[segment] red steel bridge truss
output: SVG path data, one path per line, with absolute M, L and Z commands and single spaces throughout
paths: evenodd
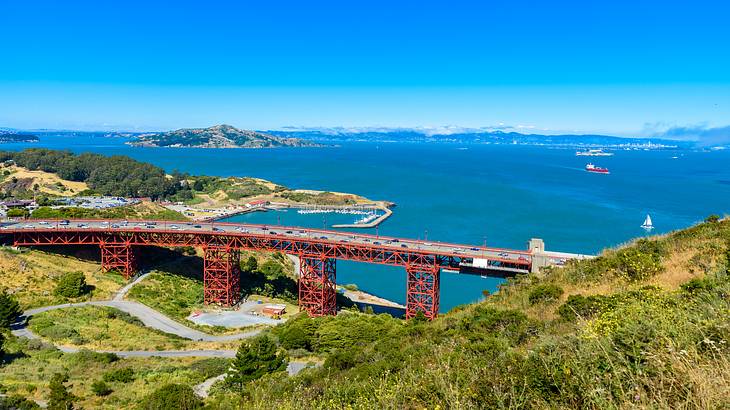
M 429 320 L 437 316 L 439 307 L 440 273 L 442 268 L 458 270 L 464 256 L 452 254 L 440 254 L 428 251 L 358 243 L 344 243 L 319 239 L 255 233 L 155 231 L 134 229 L 109 231 L 101 229 L 50 229 L 19 230 L 12 232 L 14 246 L 77 245 L 98 245 L 101 250 L 102 270 L 117 270 L 127 279 L 135 273 L 137 249 L 142 246 L 183 247 L 198 247 L 204 250 L 204 299 L 206 304 L 229 306 L 239 302 L 240 296 L 239 250 L 275 251 L 298 256 L 300 261 L 299 284 L 299 306 L 313 316 L 331 315 L 336 313 L 336 259 L 406 267 L 407 277 L 406 318 L 412 318 L 420 312 Z M 530 261 L 515 261 L 515 266 L 523 268 L 528 266 Z

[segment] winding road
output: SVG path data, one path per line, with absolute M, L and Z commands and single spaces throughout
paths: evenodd
M 32 339 L 41 339 L 27 328 L 29 318 L 37 314 L 52 310 L 74 307 L 89 306 L 107 306 L 121 310 L 139 319 L 146 326 L 152 328 L 190 340 L 208 342 L 222 342 L 249 338 L 259 334 L 262 330 L 255 330 L 229 335 L 211 335 L 188 327 L 143 304 L 123 299 L 133 286 L 145 279 L 150 273 L 146 273 L 139 276 L 133 281 L 121 288 L 111 300 L 93 301 L 46 306 L 25 311 L 11 327 L 14 336 Z M 229 350 L 170 350 L 166 351 L 98 351 L 114 353 L 121 357 L 151 357 L 155 356 L 166 357 L 235 357 L 235 351 Z M 78 348 L 62 346 L 57 346 L 61 351 L 69 353 L 78 352 Z

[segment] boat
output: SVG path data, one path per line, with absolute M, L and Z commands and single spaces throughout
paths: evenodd
M 576 156 L 613 156 L 614 154 L 609 152 L 605 152 L 601 149 L 591 149 L 583 151 L 578 151 L 576 152 Z
M 590 163 L 586 165 L 585 170 L 589 172 L 603 174 L 608 174 L 610 173 L 608 169 L 597 166 L 591 163 Z
M 641 226 L 643 228 L 647 230 L 650 230 L 654 228 L 651 218 L 649 214 L 648 213 L 645 219 L 645 220 Z

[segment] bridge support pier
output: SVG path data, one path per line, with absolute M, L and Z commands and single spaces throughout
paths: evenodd
M 427 320 L 432 320 L 437 317 L 439 309 L 440 281 L 440 267 L 435 265 L 410 264 L 406 266 L 407 278 L 406 319 L 410 319 L 416 316 L 421 311 Z
M 240 254 L 238 250 L 224 245 L 208 245 L 204 247 L 204 302 L 206 305 L 213 304 L 218 304 L 224 306 L 231 306 L 235 304 L 239 301 L 241 296 L 240 285 Z
M 316 256 L 300 256 L 299 293 L 299 304 L 300 308 L 308 313 L 310 317 L 315 317 L 336 314 L 336 259 Z
M 136 270 L 136 248 L 135 248 L 127 242 L 113 243 L 100 243 L 102 270 L 106 272 L 113 270 L 118 270 L 126 280 L 133 276 Z

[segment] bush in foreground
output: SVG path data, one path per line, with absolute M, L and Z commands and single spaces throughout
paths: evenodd
M 557 300 L 561 297 L 563 293 L 563 289 L 557 285 L 551 284 L 540 284 L 533 288 L 528 297 L 530 304 L 533 305 L 540 303 L 546 303 L 553 302 Z
M 63 275 L 60 279 L 54 291 L 56 295 L 69 298 L 75 298 L 81 296 L 89 291 L 88 287 L 86 283 L 84 274 L 81 272 L 70 272 Z
M 201 408 L 203 404 L 201 400 L 196 395 L 191 387 L 185 385 L 175 384 L 169 384 L 160 388 L 152 393 L 143 400 L 140 407 L 141 409 L 156 410 L 188 410 Z

